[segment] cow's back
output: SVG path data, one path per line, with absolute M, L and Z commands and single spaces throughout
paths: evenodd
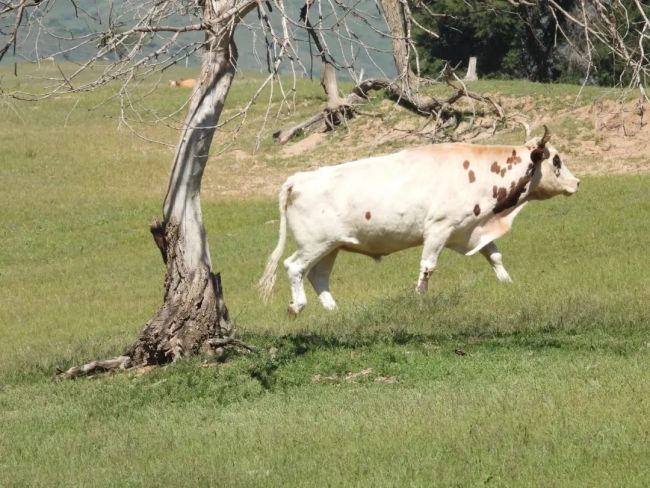
M 453 172 L 445 172 L 446 161 L 427 157 L 416 149 L 385 156 L 374 157 L 296 174 L 290 178 L 291 192 L 287 214 L 290 226 L 297 241 L 338 240 L 349 250 L 375 255 L 382 255 L 421 244 L 424 226 L 427 216 L 436 202 L 446 202 L 453 187 L 453 181 L 459 177 Z

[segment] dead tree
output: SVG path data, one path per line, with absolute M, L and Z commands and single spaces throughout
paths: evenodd
M 176 149 L 164 203 L 162 220 L 155 220 L 150 228 L 154 240 L 161 253 L 166 269 L 163 303 L 146 325 L 137 340 L 120 356 L 105 360 L 95 361 L 57 373 L 58 378 L 70 378 L 118 369 L 125 369 L 146 365 L 160 365 L 200 352 L 215 352 L 230 346 L 249 348 L 234 337 L 234 330 L 225 302 L 220 276 L 213 271 L 202 214 L 200 198 L 201 183 L 210 148 L 236 69 L 237 51 L 233 38 L 234 31 L 243 16 L 258 5 L 254 0 L 201 0 L 196 11 L 201 23 L 182 27 L 164 26 L 159 22 L 176 10 L 177 5 L 167 2 L 154 3 L 145 17 L 138 20 L 132 28 L 119 34 L 105 33 L 95 60 L 120 45 L 127 36 L 140 35 L 144 41 L 149 33 L 169 32 L 176 34 L 191 30 L 203 32 L 201 68 L 197 86 L 190 97 L 187 114 Z M 111 66 L 113 72 L 87 85 L 76 86 L 77 90 L 101 85 L 121 72 L 133 75 L 133 68 L 147 58 L 133 55 L 130 60 L 122 57 Z M 14 12 L 16 20 L 14 35 L 0 51 L 0 55 L 7 52 L 10 45 L 14 47 L 18 29 L 29 8 L 37 7 L 37 3 L 23 1 L 10 12 L 6 6 L 4 14 Z M 69 88 L 74 87 L 76 73 L 62 75 Z M 160 56 L 168 49 L 163 45 L 155 54 Z M 54 88 L 42 97 L 57 93 Z
M 338 88 L 335 63 L 326 55 L 329 51 L 319 29 L 325 30 L 320 24 L 314 25 L 309 21 L 309 7 L 313 4 L 309 0 L 301 10 L 301 20 L 304 24 L 321 57 L 321 83 L 327 98 L 327 105 L 322 111 L 296 124 L 275 132 L 273 136 L 276 142 L 285 143 L 297 134 L 318 125 L 325 131 L 333 130 L 339 125 L 358 114 L 363 114 L 359 107 L 368 100 L 372 91 L 382 90 L 387 98 L 419 115 L 435 119 L 434 130 L 445 128 L 451 123 L 458 125 L 452 105 L 464 97 L 486 104 L 490 110 L 494 108 L 498 121 L 505 123 L 505 112 L 493 99 L 469 91 L 465 85 L 457 78 L 455 84 L 452 72 L 446 72 L 444 76 L 447 83 L 454 88 L 455 93 L 445 99 L 438 99 L 423 92 L 420 88 L 430 80 L 423 80 L 412 68 L 412 64 L 419 65 L 416 51 L 412 38 L 412 30 L 416 21 L 407 1 L 400 0 L 379 0 L 382 16 L 388 31 L 385 35 L 390 38 L 392 58 L 397 76 L 393 79 L 371 79 L 358 83 L 348 95 L 341 97 Z M 419 29 L 428 30 L 423 26 L 418 24 Z M 435 36 L 434 32 L 426 31 Z
M 418 28 L 435 37 L 436 33 L 431 31 L 417 21 L 408 3 L 403 0 L 379 0 L 378 5 L 381 9 L 382 18 L 388 31 L 384 35 L 391 40 L 391 55 L 397 76 L 392 79 L 385 78 L 362 80 L 345 96 L 340 96 L 336 79 L 336 64 L 322 53 L 330 53 L 323 37 L 318 32 L 328 29 L 318 23 L 314 25 L 310 23 L 308 15 L 312 0 L 309 0 L 301 10 L 301 18 L 322 59 L 321 82 L 327 98 L 327 104 L 322 111 L 298 123 L 273 133 L 274 140 L 281 144 L 290 140 L 293 136 L 316 126 L 325 131 L 333 130 L 342 123 L 358 114 L 365 114 L 361 110 L 362 104 L 368 100 L 372 91 L 382 91 L 388 99 L 413 112 L 434 121 L 432 130 L 427 133 L 427 138 L 451 126 L 460 127 L 453 104 L 464 98 L 484 104 L 489 110 L 494 112 L 494 121 L 487 125 L 494 131 L 499 123 L 505 128 L 507 121 L 504 111 L 495 100 L 468 90 L 466 85 L 449 69 L 443 73 L 444 82 L 454 89 L 454 93 L 447 98 L 439 99 L 425 93 L 421 88 L 432 82 L 419 77 L 419 68 L 414 73 L 412 65 L 419 66 L 418 54 L 412 39 L 413 28 Z M 449 140 L 469 139 L 477 132 L 465 134 L 452 134 Z M 416 4 L 423 8 L 428 8 L 420 4 Z M 441 132 L 443 138 L 448 137 Z
M 452 126 L 460 127 L 452 106 L 457 101 L 466 97 L 482 103 L 495 112 L 495 122 L 507 126 L 508 122 L 521 122 L 518 115 L 506 116 L 494 100 L 469 91 L 465 85 L 448 73 L 442 78 L 447 82 L 452 82 L 456 92 L 445 100 L 428 95 L 420 88 L 428 83 L 419 76 L 419 63 L 417 50 L 412 40 L 412 32 L 416 28 L 434 37 L 436 33 L 419 23 L 412 9 L 434 16 L 439 14 L 431 9 L 426 1 L 412 3 L 402 0 L 377 0 L 387 31 L 385 35 L 390 38 L 396 75 L 394 79 L 374 79 L 359 83 L 346 97 L 339 96 L 332 62 L 323 66 L 323 78 L 329 82 L 323 85 L 328 99 L 327 105 L 320 113 L 275 133 L 274 137 L 277 142 L 284 143 L 297 133 L 316 126 L 324 130 L 331 130 L 346 120 L 360 113 L 360 105 L 367 100 L 370 91 L 382 90 L 389 99 L 416 113 L 435 120 L 434 131 Z M 517 7 L 520 15 L 538 8 L 547 8 L 555 18 L 555 39 L 562 38 L 585 64 L 584 83 L 588 83 L 595 68 L 595 50 L 603 47 L 620 62 L 619 85 L 639 89 L 639 112 L 644 113 L 644 104 L 649 101 L 646 86 L 650 71 L 650 12 L 645 2 L 638 0 L 580 0 L 570 9 L 566 9 L 566 2 L 548 0 L 541 6 L 529 0 L 507 0 L 513 7 Z M 311 33 L 327 29 L 317 23 L 309 26 Z M 573 25 L 574 35 L 569 35 L 562 26 Z M 452 141 L 460 138 L 454 130 L 451 134 Z M 319 51 L 327 51 L 327 47 L 319 46 Z M 333 113 L 332 99 L 336 107 Z
M 231 345 L 242 345 L 234 337 L 234 331 L 224 299 L 220 277 L 212 268 L 207 237 L 203 222 L 200 200 L 201 181 L 214 133 L 236 70 L 237 52 L 233 39 L 234 30 L 241 17 L 256 4 L 247 0 L 231 2 L 225 0 L 209 1 L 201 1 L 201 18 L 205 27 L 205 42 L 198 87 L 192 94 L 184 127 L 176 151 L 163 207 L 163 220 L 152 222 L 151 233 L 166 265 L 165 287 L 163 304 L 145 326 L 140 336 L 121 357 L 105 361 L 94 362 L 59 373 L 60 378 L 70 378 L 99 371 L 145 365 L 160 365 L 201 351 L 208 352 Z

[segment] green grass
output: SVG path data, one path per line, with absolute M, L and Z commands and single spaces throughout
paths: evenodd
M 515 283 L 501 286 L 481 256 L 469 258 L 444 251 L 426 297 L 414 296 L 420 250 L 416 249 L 387 257 L 380 264 L 356 255 L 340 255 L 331 284 L 341 310 L 325 314 L 310 291 L 308 307 L 297 320 L 287 319 L 288 283 L 282 271 L 270 306 L 260 305 L 254 286 L 277 237 L 277 203 L 268 198 L 206 200 L 203 207 L 216 270 L 221 270 L 228 304 L 243 339 L 257 346 L 260 352 L 200 368 L 204 358 L 188 359 L 144 375 L 120 374 L 104 379 L 52 382 L 53 369 L 121 353 L 160 303 L 164 270 L 146 224 L 159 213 L 171 155 L 167 148 L 146 144 L 127 130 L 116 130 L 114 101 L 91 111 L 107 94 L 85 94 L 63 127 L 74 99 L 19 106 L 20 118 L 4 106 L 0 125 L 0 486 L 479 486 L 647 486 L 650 476 L 650 268 L 647 254 L 650 176 L 585 177 L 577 196 L 530 204 L 516 221 L 512 232 L 498 242 Z M 495 92 L 536 94 L 542 87 L 525 83 L 489 81 Z M 182 102 L 182 93 L 164 88 L 149 102 L 162 111 Z M 323 103 L 316 86 L 306 85 L 309 95 L 299 109 L 308 114 Z M 231 92 L 230 109 L 243 102 L 251 86 L 246 79 Z M 175 133 L 163 127 L 150 127 L 147 132 L 173 144 Z M 278 149 L 264 142 L 268 164 L 282 166 Z M 250 149 L 256 128 L 245 127 L 240 144 Z M 260 120 L 264 107 L 256 107 L 251 120 Z

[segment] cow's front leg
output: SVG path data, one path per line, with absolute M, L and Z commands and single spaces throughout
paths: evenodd
M 492 267 L 499 281 L 509 283 L 513 282 L 511 278 L 503 265 L 502 256 L 494 242 L 491 242 L 480 250 L 481 254 L 485 257 Z
M 420 266 L 420 271 L 418 281 L 416 288 L 416 293 L 423 293 L 427 291 L 428 287 L 428 282 L 431 275 L 437 264 L 438 257 L 442 251 L 450 232 L 436 232 L 428 234 L 431 237 L 427 237 L 424 242 L 423 251 Z

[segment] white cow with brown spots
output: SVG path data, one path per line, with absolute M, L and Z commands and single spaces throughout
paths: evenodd
M 563 165 L 556 149 L 548 144 L 549 134 L 545 127 L 545 135 L 520 146 L 495 146 L 464 144 L 438 144 L 403 150 L 398 153 L 365 159 L 294 174 L 284 183 L 279 194 L 280 220 L 279 242 L 271 255 L 259 284 L 262 298 L 267 301 L 274 285 L 276 268 L 284 250 L 287 222 L 299 249 L 283 262 L 288 272 L 292 296 L 289 311 L 297 315 L 305 305 L 304 277 L 308 277 L 324 307 L 333 310 L 336 304 L 329 289 L 329 277 L 339 250 L 345 250 L 377 258 L 411 247 L 423 245 L 416 291 L 424 292 L 442 250 L 446 247 L 467 255 L 481 252 L 491 265 L 500 281 L 511 282 L 494 241 L 509 230 L 515 217 L 529 201 L 546 199 L 558 195 L 571 195 L 577 191 L 580 181 Z

